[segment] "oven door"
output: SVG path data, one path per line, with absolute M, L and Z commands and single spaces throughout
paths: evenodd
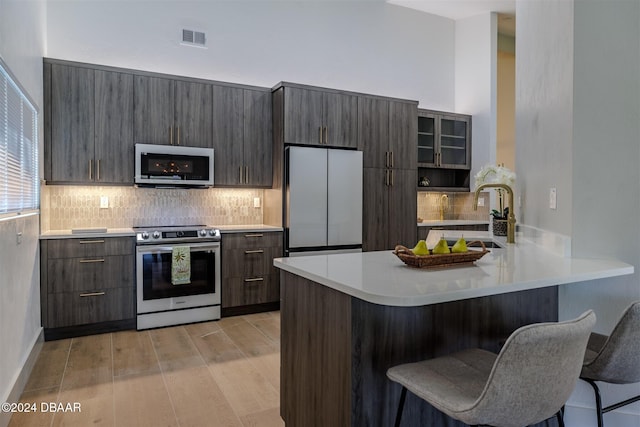
M 190 283 L 177 285 L 172 284 L 171 278 L 173 245 L 141 245 L 137 247 L 136 263 L 137 269 L 137 314 L 207 306 L 220 304 L 220 242 L 208 242 L 206 243 L 180 244 L 190 248 Z

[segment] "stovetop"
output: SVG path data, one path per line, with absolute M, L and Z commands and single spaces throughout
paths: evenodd
M 143 226 L 133 227 L 136 232 L 136 239 L 138 244 L 164 243 L 171 242 L 190 242 L 221 241 L 220 230 L 210 226 L 202 225 L 172 225 L 168 226 Z

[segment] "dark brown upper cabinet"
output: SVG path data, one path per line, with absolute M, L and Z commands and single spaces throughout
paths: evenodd
M 284 99 L 283 106 L 283 131 L 284 143 L 292 144 L 315 145 L 356 148 L 358 130 L 357 123 L 358 97 L 354 94 L 331 90 L 327 90 L 282 84 L 278 90 L 282 90 Z
M 213 85 L 213 106 L 212 117 L 213 131 L 212 146 L 215 151 L 214 180 L 216 186 L 251 187 L 271 187 L 272 181 L 272 117 L 271 94 L 269 90 L 217 85 Z
M 415 169 L 417 165 L 417 157 L 415 152 L 417 128 L 417 103 L 399 101 L 381 98 L 363 97 L 359 99 L 358 115 L 359 131 L 358 147 L 364 152 L 363 167 L 402 169 Z
M 108 184 L 133 184 L 133 74 L 115 72 L 45 61 L 44 65 L 45 137 L 44 174 L 47 181 L 54 183 Z
M 212 103 L 212 89 L 210 84 L 143 75 L 136 75 L 134 91 L 134 138 L 136 143 L 176 145 L 203 147 L 210 147 L 212 143 L 212 129 L 211 125 Z
M 417 152 L 418 166 L 418 189 L 422 191 L 469 191 L 470 187 L 471 153 L 471 116 L 459 114 L 419 109 L 418 114 Z

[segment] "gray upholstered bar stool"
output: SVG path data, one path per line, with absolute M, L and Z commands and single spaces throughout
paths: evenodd
M 498 355 L 482 349 L 470 349 L 447 356 L 396 366 L 389 369 L 386 376 L 403 386 L 395 425 L 399 427 L 407 390 L 425 400 L 437 409 L 455 419 L 471 425 L 488 425 L 496 427 L 522 427 L 543 421 L 556 415 L 561 426 L 563 426 L 561 409 L 575 387 L 582 365 L 588 338 L 597 318 L 591 309 L 576 319 L 557 323 L 540 323 L 521 327 L 510 336 Z
M 603 414 L 640 400 L 640 395 L 628 399 L 603 408 L 599 390 L 596 381 L 618 384 L 630 384 L 640 382 L 640 301 L 636 301 L 627 308 L 617 323 L 611 334 L 607 336 L 595 333 L 591 334 L 587 346 L 584 363 L 580 377 L 591 385 L 595 391 L 596 408 L 598 427 L 603 427 Z

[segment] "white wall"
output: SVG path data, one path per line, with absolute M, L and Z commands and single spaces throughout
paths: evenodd
M 18 377 L 41 331 L 40 322 L 39 266 L 39 215 L 23 218 L 0 221 L 0 340 L 2 347 L 0 354 L 0 398 L 2 402 L 14 400 L 19 396 L 9 395 L 12 391 L 20 393 L 23 388 Z M 45 2 L 35 1 L 0 0 L 0 56 L 32 98 L 41 112 L 42 108 L 42 57 L 45 51 L 46 7 Z M 6 425 L 10 414 L 0 413 L 0 425 Z M 22 244 L 17 244 L 16 232 L 23 232 Z M 40 129 L 39 142 L 42 148 L 42 133 Z M 39 126 L 41 130 L 42 120 L 39 116 Z
M 572 232 L 572 148 L 573 128 L 572 124 L 573 96 L 573 1 L 534 1 L 518 0 L 516 12 L 517 19 L 516 36 L 516 169 L 518 173 L 518 189 L 523 202 L 518 222 L 569 236 Z M 557 211 L 549 210 L 549 190 L 552 186 L 557 188 Z
M 382 2 L 320 1 L 220 1 L 202 2 L 180 1 L 133 1 L 98 0 L 94 1 L 53 1 L 48 4 L 48 57 L 72 60 L 271 87 L 281 80 L 417 100 L 426 108 L 453 110 L 454 103 L 454 21 Z M 208 49 L 179 45 L 182 27 L 206 32 Z
M 472 178 L 485 164 L 496 164 L 496 115 L 497 47 L 497 15 L 493 13 L 486 13 L 456 21 L 455 32 L 455 111 L 473 115 L 472 122 Z M 475 182 L 471 182 L 472 189 Z
M 640 299 L 640 221 L 640 174 L 637 169 L 640 158 L 640 80 L 640 3 L 634 1 L 548 0 L 541 2 L 518 0 L 516 13 L 518 17 L 516 57 L 516 163 L 525 207 L 525 224 L 570 236 L 573 257 L 613 257 L 635 265 L 636 274 L 613 279 L 592 281 L 568 288 L 560 288 L 559 319 L 573 318 L 590 307 L 599 317 L 594 330 L 609 334 L 623 310 L 631 301 Z M 580 381 L 567 406 L 567 426 L 586 427 L 596 426 L 593 395 L 588 385 Z M 605 415 L 605 424 L 620 427 L 634 427 L 640 424 L 640 405 L 636 403 Z M 606 384 L 602 386 L 605 405 L 640 393 L 640 384 L 623 386 Z M 550 186 L 558 187 L 558 210 L 549 210 L 548 193 Z

